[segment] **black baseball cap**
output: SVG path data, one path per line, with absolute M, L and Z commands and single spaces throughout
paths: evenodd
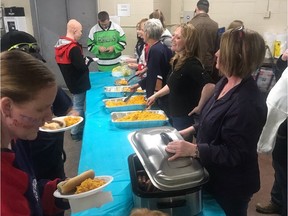
M 38 47 L 36 39 L 31 35 L 25 32 L 16 30 L 12 30 L 14 31 L 10 31 L 2 36 L 1 41 L 1 52 L 9 50 L 12 47 L 18 44 L 26 44 L 24 43 L 31 44 L 36 44 L 37 46 Z M 27 52 L 36 58 L 44 62 L 46 62 L 39 52 L 39 48 L 37 49 L 33 49 L 33 51 L 29 52 L 29 51 Z

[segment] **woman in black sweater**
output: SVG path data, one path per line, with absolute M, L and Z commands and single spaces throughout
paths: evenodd
M 193 116 L 188 116 L 189 112 L 196 107 L 201 96 L 202 89 L 208 80 L 205 79 L 203 66 L 199 58 L 200 54 L 199 37 L 197 30 L 190 24 L 181 24 L 175 31 L 172 40 L 172 45 L 171 49 L 175 52 L 175 54 L 171 61 L 172 70 L 167 80 L 167 84 L 160 90 L 147 99 L 147 105 L 152 105 L 156 100 L 158 98 L 168 95 L 169 101 L 170 121 L 171 119 L 172 126 L 178 130 L 181 130 L 192 125 L 194 122 Z

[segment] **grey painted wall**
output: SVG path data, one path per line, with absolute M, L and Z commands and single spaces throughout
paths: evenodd
M 60 36 L 66 35 L 66 25 L 69 19 L 77 19 L 83 26 L 83 33 L 82 38 L 79 42 L 83 45 L 84 49 L 84 55 L 88 55 L 91 56 L 91 54 L 87 52 L 86 45 L 87 38 L 91 27 L 96 24 L 97 20 L 97 1 L 93 0 L 48 0 L 30 0 L 32 21 L 33 21 L 33 28 L 34 34 L 39 43 L 41 47 L 41 51 L 43 56 L 47 62 L 47 66 L 53 71 L 55 72 L 58 83 L 61 87 L 66 87 L 66 85 L 57 64 L 56 65 L 54 54 L 54 46 Z M 97 70 L 96 63 L 92 63 L 89 71 L 93 71 Z

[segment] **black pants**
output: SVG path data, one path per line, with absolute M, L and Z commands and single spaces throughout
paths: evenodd
M 215 197 L 217 201 L 224 211 L 226 215 L 227 216 L 247 216 L 248 205 L 250 201 L 251 198 L 240 198 L 234 197 L 232 200 L 231 197 L 226 197 L 220 196 L 222 197 Z
M 272 202 L 276 204 L 282 208 L 282 212 L 281 216 L 287 216 L 287 119 L 286 121 L 280 125 L 274 148 L 272 154 L 273 163 L 272 164 L 275 171 L 274 178 L 275 178 L 273 186 L 271 192 L 271 198 Z
M 156 103 L 157 101 L 157 106 L 162 110 L 163 110 L 168 118 L 170 118 L 169 106 L 168 97 L 167 95 L 165 96 L 164 96 L 158 99 L 157 99 Z

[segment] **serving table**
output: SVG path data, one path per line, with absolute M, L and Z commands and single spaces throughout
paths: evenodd
M 79 174 L 89 169 L 93 169 L 97 175 L 110 175 L 114 177 L 113 182 L 105 188 L 105 191 L 111 191 L 113 196 L 113 201 L 104 205 L 99 208 L 94 208 L 76 213 L 72 213 L 73 216 L 129 216 L 130 212 L 133 207 L 132 191 L 128 163 L 128 155 L 135 153 L 127 138 L 128 134 L 138 129 L 119 129 L 112 124 L 110 114 L 105 108 L 103 101 L 105 99 L 104 88 L 106 86 L 114 86 L 114 81 L 119 78 L 112 77 L 111 72 L 90 72 L 91 89 L 87 92 L 86 101 L 85 124 L 78 170 Z M 220 216 L 225 215 L 215 200 L 208 194 L 203 194 L 203 216 Z

